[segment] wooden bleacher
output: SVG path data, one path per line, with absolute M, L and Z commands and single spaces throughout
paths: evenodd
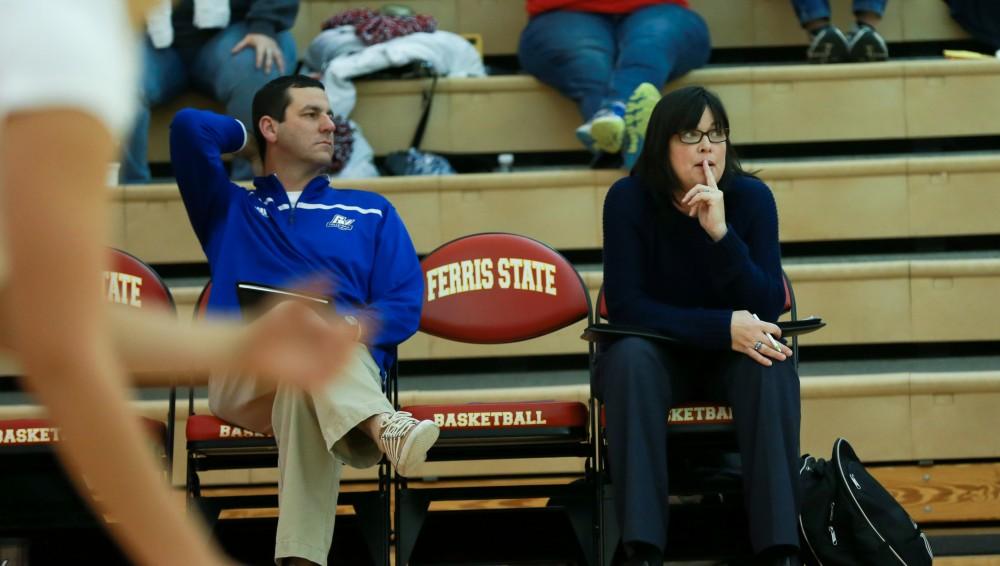
M 690 5 L 705 19 L 711 31 L 713 46 L 717 48 L 748 48 L 790 45 L 806 45 L 807 41 L 788 3 L 783 0 L 689 0 Z M 516 55 L 520 33 L 528 19 L 522 0 L 419 0 L 406 3 L 420 13 L 430 13 L 438 19 L 440 29 L 462 33 L 483 35 L 484 55 Z M 888 4 L 880 30 L 888 42 L 906 42 L 960 39 L 967 37 L 963 30 L 949 18 L 946 5 L 938 0 L 902 0 Z M 337 12 L 350 8 L 365 7 L 377 8 L 383 5 L 397 3 L 392 0 L 354 1 L 324 0 L 303 0 L 293 33 L 301 54 L 320 30 L 322 22 Z M 834 23 L 847 27 L 852 20 L 849 0 L 831 0 Z
M 665 91 L 692 84 L 701 84 L 717 92 L 726 103 L 733 130 L 733 140 L 736 145 L 973 136 L 1000 132 L 1000 99 L 992 94 L 1000 75 L 1000 66 L 991 61 L 909 60 L 882 63 L 829 65 L 777 65 L 710 67 L 696 71 L 666 86 Z M 549 152 L 581 150 L 573 132 L 581 120 L 573 103 L 528 75 L 440 79 L 422 148 L 444 153 Z M 383 80 L 358 83 L 358 104 L 352 115 L 379 156 L 408 146 L 419 117 L 420 99 L 426 80 Z M 170 117 L 180 108 L 191 105 L 218 108 L 217 104 L 188 95 L 155 111 L 150 132 L 150 158 L 154 161 L 167 161 L 166 133 Z M 524 124 L 532 124 L 531 136 L 525 133 Z
M 746 163 L 772 187 L 780 212 L 781 241 L 796 242 L 1000 234 L 994 211 L 1000 209 L 1000 193 L 992 188 L 1000 184 L 1000 153 L 981 152 L 871 158 L 805 159 Z M 445 241 L 476 231 L 508 231 L 532 236 L 562 250 L 593 249 L 601 247 L 601 209 L 608 187 L 625 173 L 618 170 L 570 170 L 534 173 L 470 174 L 442 177 L 403 177 L 337 181 L 336 186 L 373 190 L 390 198 L 405 220 L 419 254 L 426 253 Z M 175 185 L 129 185 L 112 189 L 115 244 L 154 264 L 204 262 L 204 256 L 194 236 Z

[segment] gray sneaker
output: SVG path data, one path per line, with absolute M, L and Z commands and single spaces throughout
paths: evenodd
M 819 30 L 815 33 L 807 50 L 807 57 L 810 63 L 822 64 L 847 62 L 849 50 L 847 37 L 835 26 L 829 25 Z
M 427 420 L 417 421 L 409 412 L 397 411 L 383 417 L 379 442 L 380 447 L 397 473 L 405 477 L 426 461 L 427 453 L 439 437 L 440 429 L 433 421 Z

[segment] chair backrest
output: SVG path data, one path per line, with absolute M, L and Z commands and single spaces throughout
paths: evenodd
M 148 265 L 131 254 L 111 247 L 111 260 L 109 269 L 104 272 L 104 277 L 106 297 L 109 302 L 139 308 L 154 308 L 163 309 L 171 312 L 175 311 L 175 303 L 169 289 L 156 272 Z
M 429 334 L 464 343 L 497 344 L 527 340 L 553 332 L 583 319 L 591 319 L 591 309 L 589 293 L 580 275 L 567 259 L 549 246 L 528 237 L 505 233 L 482 233 L 463 237 L 444 244 L 426 256 L 421 263 L 425 278 L 425 294 L 420 329 Z
M 160 276 L 147 264 L 133 255 L 118 249 L 110 248 L 111 258 L 109 269 L 104 272 L 105 294 L 109 302 L 142 309 L 155 309 L 176 314 L 176 305 L 170 290 Z M 175 413 L 176 391 L 175 387 L 170 387 L 165 435 L 161 437 L 165 451 L 168 477 L 172 478 L 173 442 L 175 431 Z M 161 434 L 161 422 L 148 423 L 157 434 Z

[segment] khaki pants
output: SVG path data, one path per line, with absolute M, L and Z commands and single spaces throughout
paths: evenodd
M 355 426 L 374 415 L 392 413 L 394 409 L 382 391 L 380 372 L 367 349 L 360 345 L 354 359 L 332 383 L 320 391 L 307 392 L 283 385 L 277 387 L 254 380 L 224 376 L 211 378 L 209 386 L 209 401 L 212 412 L 220 418 L 242 427 L 275 435 L 279 451 L 279 515 L 275 554 L 276 561 L 286 557 L 301 557 L 318 564 L 326 564 L 332 539 L 342 466 L 344 462 L 358 469 L 378 464 L 382 454 L 374 441 Z

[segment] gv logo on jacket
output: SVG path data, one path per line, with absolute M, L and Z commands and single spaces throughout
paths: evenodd
M 346 217 L 340 214 L 336 214 L 326 225 L 326 227 L 332 227 L 347 231 L 352 230 L 355 219 Z

